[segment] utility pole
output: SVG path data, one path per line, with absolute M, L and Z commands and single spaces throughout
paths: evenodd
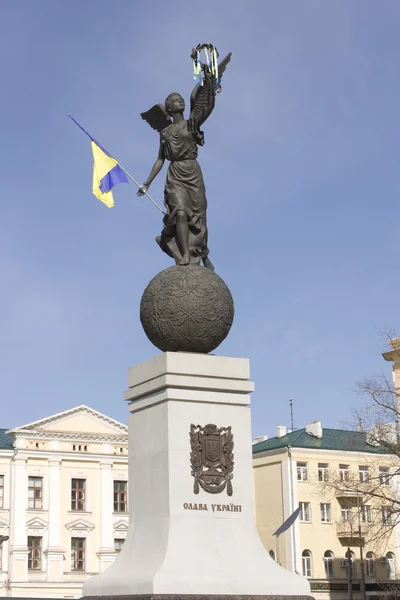
M 294 431 L 294 423 L 293 406 L 293 400 L 291 397 L 289 401 L 291 416 L 291 431 Z

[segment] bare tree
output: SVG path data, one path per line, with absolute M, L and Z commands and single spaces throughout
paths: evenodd
M 400 599 L 400 585 L 397 579 L 395 554 L 393 550 L 396 545 L 395 529 L 400 522 L 400 438 L 399 433 L 400 411 L 400 339 L 387 331 L 382 333 L 389 343 L 389 348 L 382 354 L 385 359 L 393 364 L 393 381 L 382 375 L 375 377 L 367 377 L 358 382 L 356 390 L 363 398 L 362 406 L 354 412 L 350 424 L 335 433 L 341 450 L 355 452 L 350 464 L 339 464 L 332 468 L 327 464 L 320 467 L 312 493 L 320 498 L 322 515 L 336 522 L 336 532 L 342 546 L 345 559 L 340 566 L 347 568 L 349 598 L 352 598 L 353 582 L 359 579 L 362 599 L 366 599 L 368 582 L 374 581 L 378 598 L 382 594 L 389 600 Z M 346 462 L 345 454 L 342 462 Z M 336 507 L 332 512 L 330 507 Z
M 367 377 L 358 382 L 356 390 L 365 400 L 360 408 L 355 411 L 350 431 L 342 433 L 347 437 L 345 444 L 348 449 L 362 452 L 358 472 L 350 469 L 340 469 L 335 473 L 329 473 L 322 486 L 318 486 L 323 497 L 337 497 L 342 512 L 336 525 L 343 539 L 348 535 L 349 545 L 361 547 L 361 561 L 363 561 L 362 549 L 374 550 L 375 556 L 381 556 L 380 562 L 387 561 L 388 576 L 393 578 L 393 565 L 391 564 L 390 553 L 385 556 L 389 540 L 393 531 L 400 522 L 400 441 L 399 432 L 400 410 L 400 339 L 387 330 L 383 334 L 389 342 L 389 349 L 382 354 L 386 361 L 393 362 L 393 382 L 383 375 L 375 377 Z M 370 447 L 370 452 L 364 451 Z
M 386 330 L 380 333 L 387 339 L 390 348 L 382 354 L 386 360 L 393 363 L 393 381 L 389 380 L 384 374 L 376 377 L 366 377 L 357 383 L 357 392 L 367 400 L 364 405 L 355 412 L 356 429 L 365 436 L 367 445 L 375 446 L 377 453 L 373 458 L 369 458 L 368 473 L 365 481 L 350 481 L 351 488 L 359 492 L 365 505 L 366 500 L 372 500 L 375 508 L 375 515 L 380 514 L 380 518 L 375 528 L 371 528 L 371 535 L 377 539 L 387 536 L 400 522 L 400 440 L 399 431 L 400 409 L 400 338 L 394 336 L 393 331 Z M 379 456 L 386 453 L 385 468 L 379 465 Z

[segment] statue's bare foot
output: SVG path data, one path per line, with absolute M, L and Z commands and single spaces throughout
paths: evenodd
M 179 261 L 179 266 L 185 266 L 189 264 L 190 260 L 190 256 L 188 255 L 183 255 L 183 256 L 180 262 Z
M 212 263 L 208 257 L 206 257 L 203 261 L 204 267 L 205 267 L 214 271 L 214 267 Z

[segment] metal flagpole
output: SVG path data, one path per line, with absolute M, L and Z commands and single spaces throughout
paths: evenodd
M 68 117 L 96 144 L 99 145 L 99 143 L 93 138 L 89 132 L 78 123 L 72 115 L 68 114 Z M 117 160 L 106 151 L 107 154 L 116 161 L 119 166 L 124 173 L 137 185 L 140 190 L 142 190 L 141 186 L 122 166 Z M 146 192 L 143 192 L 158 209 L 161 213 L 165 215 L 166 213 L 150 195 Z M 100 146 L 103 150 L 105 149 Z
M 122 167 L 122 166 L 118 161 L 118 164 L 122 171 L 137 185 L 140 190 L 142 190 L 142 188 L 140 184 Z M 151 196 L 146 192 L 143 192 L 159 210 L 165 215 L 165 212 Z

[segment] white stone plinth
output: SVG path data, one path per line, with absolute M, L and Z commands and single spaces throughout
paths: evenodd
M 156 594 L 191 595 L 309 595 L 310 587 L 306 579 L 281 568 L 272 560 L 262 544 L 255 525 L 254 510 L 250 413 L 250 393 L 254 386 L 249 380 L 249 360 L 243 359 L 180 353 L 165 353 L 129 369 L 126 397 L 129 403 L 129 505 L 130 523 L 125 544 L 115 563 L 104 572 L 86 581 L 83 587 L 83 596 L 106 596 Z M 190 462 L 190 424 L 205 426 L 209 424 L 232 428 L 234 446 L 233 495 L 229 497 L 226 489 L 217 495 L 201 490 L 194 494 Z

